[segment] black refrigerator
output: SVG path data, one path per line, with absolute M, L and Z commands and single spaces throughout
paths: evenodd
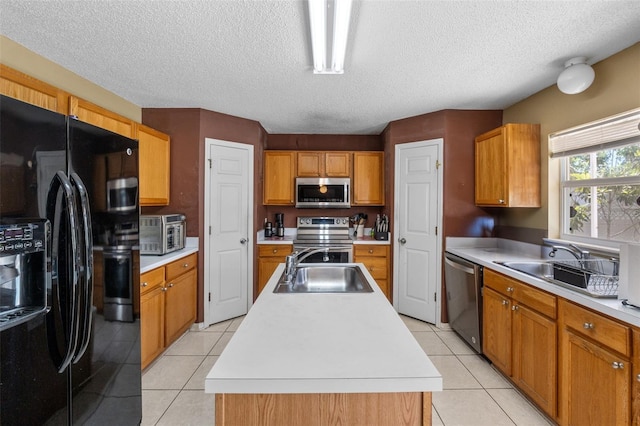
M 134 291 L 139 286 L 139 260 L 138 145 L 136 141 L 59 114 L 1 95 L 0 104 L 0 425 L 66 425 L 75 424 L 136 425 L 141 423 L 141 385 L 139 300 Z

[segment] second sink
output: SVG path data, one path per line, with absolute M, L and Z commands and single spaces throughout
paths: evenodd
M 298 266 L 296 270 L 296 274 L 292 283 L 286 283 L 282 276 L 274 291 L 276 293 L 357 293 L 374 292 L 358 266 L 332 266 L 319 265 L 317 266 Z

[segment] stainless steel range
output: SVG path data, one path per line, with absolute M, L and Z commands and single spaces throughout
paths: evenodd
M 349 217 L 298 217 L 297 222 L 297 235 L 293 245 L 294 252 L 305 253 L 310 253 L 315 250 L 319 251 L 303 258 L 302 263 L 351 263 L 353 260 L 353 241 L 350 235 L 349 221 Z

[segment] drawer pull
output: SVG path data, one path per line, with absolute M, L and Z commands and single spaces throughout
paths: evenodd
M 502 300 L 502 305 L 508 305 L 509 303 L 510 302 L 506 300 Z
M 275 254 L 279 251 L 277 249 L 273 249 L 273 253 Z
M 624 367 L 624 363 L 620 362 L 613 362 L 612 364 L 612 368 L 615 369 L 623 369 Z
M 509 292 L 513 292 L 514 290 L 514 288 L 512 287 L 507 287 L 506 291 Z
M 368 253 L 369 252 L 371 255 L 373 253 L 373 249 L 369 249 Z
M 144 287 L 148 286 L 148 283 L 146 282 L 144 282 L 140 284 L 142 285 L 140 286 Z
M 182 267 L 186 268 L 190 265 L 187 263 L 186 263 L 182 265 L 184 266 Z
M 171 283 L 167 286 L 170 288 L 174 287 L 174 283 Z
M 594 329 L 594 324 L 592 323 L 586 322 L 583 324 L 583 328 L 588 330 L 590 329 Z

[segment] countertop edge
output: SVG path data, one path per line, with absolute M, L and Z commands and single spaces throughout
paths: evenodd
M 197 241 L 195 245 L 196 246 L 190 245 L 178 251 L 172 252 L 168 254 L 160 256 L 140 255 L 140 274 L 145 273 L 157 268 L 164 266 L 171 262 L 199 251 Z

